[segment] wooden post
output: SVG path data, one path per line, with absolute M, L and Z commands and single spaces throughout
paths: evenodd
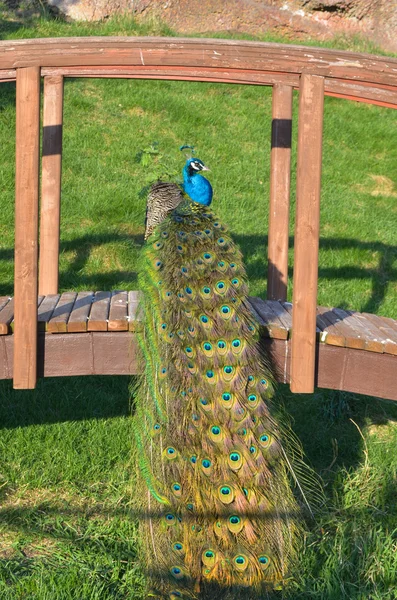
M 324 77 L 302 74 L 300 86 L 298 131 L 297 186 L 294 264 L 293 289 L 293 307 L 291 361 L 291 391 L 301 393 L 313 393 L 314 387 L 316 348 L 316 317 L 319 239 L 321 171 L 322 165 L 322 140 L 324 89 Z
M 16 191 L 15 214 L 15 272 L 14 293 L 15 297 L 14 320 L 14 364 L 13 373 L 15 389 L 31 389 L 35 387 L 37 376 L 37 279 L 38 229 L 39 169 L 40 105 L 40 67 L 35 67 L 17 68 L 16 83 Z
M 57 294 L 58 290 L 59 258 L 60 216 L 62 143 L 63 101 L 63 76 L 45 76 L 44 83 L 42 165 L 41 202 L 40 235 L 39 289 L 41 295 Z
M 285 301 L 287 297 L 289 225 L 290 195 L 290 167 L 292 120 L 292 94 L 293 90 L 291 86 L 276 84 L 273 88 L 272 129 L 271 152 L 270 197 L 269 231 L 268 242 L 268 270 L 267 299 Z

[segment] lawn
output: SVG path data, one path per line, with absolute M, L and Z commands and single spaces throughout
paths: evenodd
M 133 289 L 137 286 L 135 265 L 142 244 L 145 200 L 142 190 L 159 173 L 177 177 L 183 161 L 179 146 L 185 143 L 196 145 L 198 155 L 210 166 L 217 213 L 226 221 L 243 252 L 253 294 L 266 297 L 266 252 L 268 217 L 271 89 L 186 82 L 68 79 L 65 84 L 64 142 L 60 274 L 60 289 Z M 9 381 L 0 381 L 0 599 L 13 599 L 144 599 L 144 581 L 136 529 L 131 413 L 127 377 L 89 377 L 41 380 L 35 391 L 13 391 Z M 287 596 L 295 600 L 397 599 L 397 405 L 386 401 L 321 390 L 310 396 L 294 396 L 282 385 L 276 394 L 294 420 L 294 429 L 302 441 L 310 463 L 323 478 L 328 507 L 308 527 L 302 559 Z M 397 174 L 396 111 L 330 98 L 325 100 L 319 293 L 319 304 L 359 309 L 397 318 Z M 0 191 L 3 205 L 0 226 L 0 295 L 13 293 L 13 235 L 15 124 L 15 83 L 0 85 Z M 0 15 L 0 38 L 82 35 L 160 35 L 173 33 L 158 23 L 138 25 L 124 18 L 97 25 L 64 23 L 47 19 L 19 22 Z M 372 50 L 360 39 L 336 41 L 337 46 L 349 49 Z M 293 168 L 295 172 L 297 126 L 293 130 Z M 296 124 L 297 97 L 293 98 Z

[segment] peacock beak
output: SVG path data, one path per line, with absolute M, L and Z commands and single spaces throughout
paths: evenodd
M 204 165 L 203 165 L 201 169 L 203 171 L 210 171 L 210 169 Z

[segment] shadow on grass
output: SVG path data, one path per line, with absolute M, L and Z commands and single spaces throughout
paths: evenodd
M 65 17 L 56 6 L 50 6 L 46 0 L 29 1 L 23 0 L 0 0 L 0 11 L 4 12 L 0 17 L 0 39 L 13 38 L 21 30 L 30 29 L 34 29 L 38 18 L 43 18 L 49 21 L 55 19 L 65 21 Z M 68 4 L 75 4 L 79 0 L 68 0 Z
M 394 265 L 397 259 L 397 246 L 378 242 L 367 242 L 350 238 L 320 238 L 320 252 L 329 251 L 333 252 L 359 249 L 378 253 L 379 257 L 378 267 L 372 268 L 365 268 L 360 266 L 324 267 L 319 267 L 318 273 L 319 279 L 340 280 L 367 280 L 372 293 L 360 311 L 376 314 L 388 291 L 388 287 L 397 281 L 397 270 Z M 251 254 L 263 253 L 263 259 L 259 258 L 252 261 L 246 260 L 247 275 L 249 281 L 264 280 L 264 272 L 268 237 L 237 235 L 233 235 L 233 238 L 239 246 L 245 258 L 248 259 Z M 347 308 L 348 302 L 342 298 L 338 304 L 339 308 Z M 294 237 L 289 238 L 289 247 L 294 248 Z M 259 293 L 261 297 L 266 297 L 266 289 L 264 287 Z M 292 278 L 294 268 L 289 268 L 289 277 Z
M 129 394 L 129 384 L 132 378 L 128 376 L 87 376 L 83 377 L 53 378 L 39 379 L 36 390 L 13 390 L 11 380 L 0 380 L 0 429 L 11 429 L 17 427 L 26 427 L 37 424 L 46 424 L 93 419 L 106 419 L 114 417 L 130 415 Z
M 83 272 L 94 250 L 111 243 L 127 243 L 132 248 L 142 245 L 143 241 L 143 235 L 129 235 L 109 232 L 100 234 L 89 234 L 76 238 L 71 241 L 62 241 L 60 245 L 60 255 L 65 252 L 73 252 L 73 258 L 67 269 L 60 272 L 60 287 L 68 289 L 83 288 L 95 291 L 120 289 L 121 282 L 125 283 L 127 280 L 132 286 L 137 284 L 137 272 L 132 270 L 101 271 L 87 274 Z M 12 262 L 14 258 L 14 248 L 2 248 L 0 252 L 0 261 Z M 13 295 L 13 285 L 0 283 L 0 295 Z
M 122 575 L 118 570 L 120 562 L 137 573 L 135 565 L 139 560 L 139 547 L 134 539 L 138 529 L 121 532 L 120 537 L 112 526 L 112 519 L 118 524 L 123 518 L 129 522 L 144 523 L 150 518 L 158 519 L 158 514 L 149 514 L 143 510 L 126 508 L 122 506 L 104 508 L 102 504 L 82 507 L 48 501 L 32 503 L 27 506 L 8 506 L 0 509 L 1 522 L 11 530 L 22 534 L 25 540 L 44 539 L 64 544 L 63 549 L 57 548 L 51 557 L 51 548 L 46 548 L 45 556 L 29 556 L 29 543 L 5 559 L 0 559 L 0 573 L 12 572 L 14 584 L 24 577 L 37 577 L 40 570 L 48 568 L 66 571 L 71 564 L 77 565 L 84 570 L 92 562 L 92 586 L 97 578 L 103 583 L 112 585 L 115 594 L 124 583 Z M 325 600 L 371 597 L 370 592 L 381 583 L 382 588 L 392 590 L 395 582 L 392 574 L 378 574 L 379 582 L 359 580 L 359 572 L 365 559 L 370 559 L 378 551 L 376 539 L 371 533 L 375 530 L 388 530 L 389 520 L 382 511 L 369 507 L 362 510 L 346 509 L 332 516 L 324 511 L 310 533 L 312 543 L 323 544 L 326 538 L 326 547 L 322 547 L 322 552 L 312 552 L 310 559 L 310 569 L 304 582 L 300 581 L 300 591 L 288 592 L 285 597 L 291 599 L 315 598 Z M 256 595 L 253 589 L 236 586 L 229 588 L 212 582 L 203 592 L 203 598 L 222 600 L 264 600 L 264 594 Z M 141 561 L 139 572 L 156 583 L 159 579 L 175 581 L 168 572 L 159 566 L 146 565 Z M 334 556 L 340 561 L 340 573 L 333 572 L 326 566 Z M 339 547 L 341 527 L 345 529 L 343 548 Z M 261 514 L 258 519 L 265 521 L 269 516 Z M 359 553 L 355 536 L 359 536 L 360 548 Z M 320 578 L 322 590 L 316 578 L 316 574 Z M 326 537 L 321 526 L 327 527 Z M 277 593 L 268 597 L 281 598 Z M 364 524 L 371 526 L 367 531 Z M 98 521 L 100 529 L 95 529 Z
M 397 281 L 397 270 L 394 266 L 397 256 L 397 246 L 390 245 L 379 242 L 368 242 L 347 238 L 320 238 L 320 251 L 342 251 L 359 249 L 379 253 L 378 267 L 366 268 L 360 266 L 324 267 L 319 267 L 319 279 L 340 280 L 366 280 L 371 288 L 371 295 L 361 309 L 362 312 L 377 313 L 388 291 L 388 287 Z M 136 248 L 143 244 L 143 235 L 130 235 L 111 233 L 102 234 L 90 234 L 68 241 L 61 242 L 60 252 L 73 252 L 75 257 L 66 270 L 60 273 L 60 286 L 65 289 L 73 289 L 73 287 L 101 290 L 120 289 L 120 285 L 127 280 L 135 285 L 137 278 L 136 271 L 126 271 L 98 272 L 87 274 L 83 272 L 94 249 L 109 243 L 121 243 L 126 241 Z M 248 280 L 252 282 L 264 279 L 266 251 L 268 240 L 267 236 L 249 235 L 233 235 L 234 239 L 242 251 L 246 261 Z M 12 262 L 14 254 L 13 248 L 0 249 L 0 260 Z M 0 284 L 0 295 L 12 295 L 13 290 L 12 284 Z M 342 298 L 338 304 L 339 308 L 346 308 L 348 304 L 346 300 Z M 266 290 L 263 286 L 258 295 L 266 297 Z M 253 260 L 248 259 L 252 254 L 264 256 Z M 289 246 L 293 247 L 293 238 L 291 237 Z M 292 268 L 288 274 L 292 277 Z

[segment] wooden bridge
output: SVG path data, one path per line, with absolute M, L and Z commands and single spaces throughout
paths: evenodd
M 268 292 L 268 301 L 251 298 L 252 307 L 262 325 L 263 340 L 273 357 L 277 378 L 290 384 L 293 392 L 311 393 L 315 386 L 344 390 L 397 400 L 397 322 L 392 319 L 333 308 L 317 307 L 317 292 L 323 113 L 324 94 L 397 109 L 397 59 L 331 50 L 242 41 L 168 38 L 120 38 L 104 37 L 0 41 L 0 81 L 16 80 L 16 164 L 15 273 L 14 298 L 0 298 L 0 378 L 13 378 L 15 389 L 35 388 L 37 376 L 135 373 L 137 369 L 135 332 L 140 325 L 137 292 L 68 292 L 58 295 L 58 275 L 60 224 L 63 90 L 64 77 L 104 77 L 188 80 L 273 86 L 272 153 L 271 157 Z M 299 89 L 297 188 L 294 252 L 293 303 L 286 303 L 287 285 L 292 97 L 293 89 Z M 40 78 L 44 80 L 41 186 L 40 181 Z M 39 213 L 40 217 L 40 258 L 39 253 Z

